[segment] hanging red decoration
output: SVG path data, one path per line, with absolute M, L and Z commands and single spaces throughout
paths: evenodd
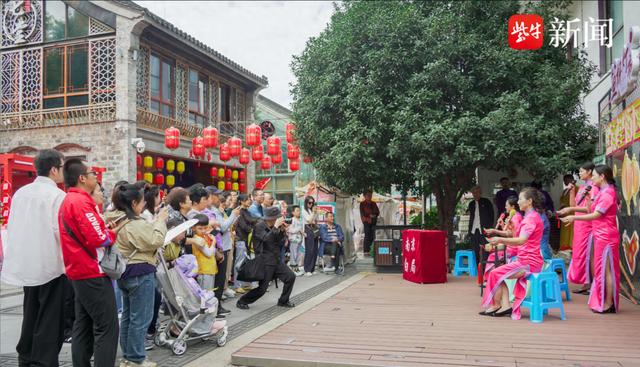
M 288 159 L 299 159 L 300 154 L 300 150 L 298 146 L 290 143 L 288 144 L 287 145 L 287 155 Z
M 239 158 L 239 163 L 243 165 L 245 165 L 249 163 L 250 159 L 250 153 L 249 149 L 245 148 L 242 148 L 241 151 Z
M 179 147 L 180 141 L 180 130 L 172 126 L 166 129 L 165 130 L 165 145 L 168 149 L 173 150 L 177 149 Z
M 209 149 L 216 148 L 218 145 L 219 134 L 217 129 L 213 127 L 209 126 L 210 127 L 205 127 L 202 132 L 203 136 L 203 142 L 205 149 Z
M 246 174 L 244 170 L 240 170 L 242 171 L 239 171 L 239 180 L 242 181 L 246 178 Z
M 219 150 L 219 157 L 221 161 L 225 162 L 231 159 L 231 157 L 228 144 L 226 143 L 224 143 L 220 145 Z
M 206 156 L 207 161 L 211 161 L 213 158 L 212 154 L 209 152 L 207 152 L 207 158 Z
M 227 191 L 231 191 L 232 189 L 232 183 L 230 181 L 226 181 L 225 184 L 225 190 Z
M 261 164 L 260 166 L 262 170 L 267 170 L 271 168 L 272 161 L 270 156 L 266 155 L 265 154 L 261 160 Z
M 228 146 L 229 146 L 229 150 L 231 157 L 236 157 L 240 155 L 242 146 L 242 140 L 234 136 L 230 138 L 229 138 L 227 142 Z
M 281 141 L 280 137 L 276 136 L 272 136 L 267 139 L 267 154 L 271 156 L 275 156 L 281 152 Z
M 143 159 L 142 155 L 138 154 L 136 156 L 136 165 L 139 169 L 143 164 Z
M 210 170 L 210 176 L 213 177 L 217 177 L 217 169 L 215 167 L 211 167 Z
M 274 164 L 278 164 L 282 163 L 283 158 L 281 153 L 273 156 L 272 157 L 272 163 Z
M 290 171 L 294 172 L 299 170 L 300 166 L 300 160 L 298 159 L 290 159 L 289 162 L 289 167 Z
M 246 185 L 244 183 L 240 183 L 239 185 L 239 189 L 240 193 L 244 193 L 246 190 Z
M 247 146 L 257 146 L 261 144 L 261 138 L 262 132 L 260 126 L 255 124 L 251 124 L 246 127 L 245 131 L 246 141 Z
M 227 179 L 231 179 L 232 177 L 232 170 L 228 168 L 225 171 L 225 178 Z
M 158 170 L 162 170 L 164 167 L 164 163 L 165 165 L 164 159 L 160 157 L 156 158 L 156 169 Z
M 192 148 L 193 156 L 196 158 L 204 158 L 205 154 L 205 148 L 203 142 L 203 138 L 199 136 L 198 136 L 192 139 Z
M 286 137 L 286 141 L 289 143 L 294 143 L 295 139 L 294 138 L 293 133 L 295 129 L 295 125 L 291 123 L 286 123 L 285 126 Z
M 158 185 L 163 185 L 165 181 L 165 176 L 159 173 L 155 177 L 155 184 Z
M 136 181 L 139 181 L 143 180 L 143 176 L 142 172 L 138 171 L 137 170 L 136 177 Z
M 313 162 L 313 161 L 312 157 L 308 156 L 304 156 L 303 160 L 304 162 L 304 163 L 308 164 Z
M 260 161 L 262 160 L 264 155 L 263 150 L 263 146 L 261 145 L 259 145 L 252 148 L 252 157 L 253 161 Z

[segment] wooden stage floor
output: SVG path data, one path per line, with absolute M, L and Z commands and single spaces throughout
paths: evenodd
M 450 276 L 447 284 L 419 285 L 405 281 L 397 274 L 372 274 L 355 283 L 333 297 L 257 339 L 234 353 L 232 359 L 233 365 L 274 367 L 393 366 L 506 366 L 530 367 L 564 366 L 568 367 L 591 366 L 640 366 L 640 308 L 621 298 L 621 310 L 619 314 L 598 315 L 591 312 L 586 305 L 587 296 L 572 294 L 572 301 L 565 303 L 566 321 L 560 320 L 558 311 L 553 309 L 542 324 L 533 324 L 528 320 L 529 310 L 523 310 L 523 318 L 517 322 L 508 318 L 494 318 L 479 316 L 480 298 L 475 278 Z

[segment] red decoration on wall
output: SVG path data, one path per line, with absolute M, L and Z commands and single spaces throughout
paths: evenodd
M 210 176 L 213 177 L 217 177 L 217 169 L 215 167 L 211 167 L 210 170 Z
M 242 148 L 241 151 L 239 158 L 239 163 L 243 165 L 245 165 L 249 163 L 250 161 L 250 153 L 249 149 L 245 148 Z
M 228 168 L 225 171 L 225 178 L 227 179 L 231 179 L 232 177 L 232 170 Z
M 274 164 L 278 164 L 282 163 L 283 159 L 281 152 L 280 154 L 279 154 L 272 156 L 272 163 Z
M 234 136 L 228 139 L 227 143 L 229 147 L 229 150 L 231 157 L 236 157 L 240 155 L 242 146 L 242 140 Z
M 253 147 L 252 152 L 252 157 L 253 161 L 261 161 L 263 158 L 264 154 L 262 145 L 258 145 L 258 146 Z
M 240 193 L 245 193 L 246 191 L 246 185 L 244 183 L 240 183 L 239 185 L 239 189 Z
M 264 155 L 261 161 L 261 165 L 260 166 L 262 170 L 267 170 L 271 168 L 272 161 L 270 156 L 266 155 Z
M 143 163 L 143 159 L 142 155 L 138 154 L 136 156 L 136 165 L 138 168 L 142 167 Z
M 218 145 L 219 134 L 217 129 L 213 127 L 209 126 L 209 127 L 204 128 L 202 132 L 203 136 L 203 143 L 205 147 L 205 149 L 209 149 L 216 148 Z
M 299 159 L 300 154 L 300 150 L 298 146 L 290 143 L 288 144 L 287 145 L 287 155 L 288 159 Z
M 168 149 L 173 150 L 178 148 L 180 143 L 180 131 L 176 128 L 172 126 L 172 127 L 165 129 L 165 145 Z
M 289 162 L 289 167 L 290 171 L 294 172 L 299 170 L 300 166 L 300 160 L 298 159 L 290 159 Z
M 141 181 L 143 179 L 143 175 L 142 172 L 138 171 L 136 173 L 136 181 Z
M 192 139 L 192 150 L 194 157 L 199 158 L 204 158 L 205 154 L 205 149 L 203 141 L 203 137 L 198 136 Z
M 164 175 L 160 174 L 157 174 L 155 177 L 155 181 L 154 179 L 156 185 L 163 185 L 165 181 L 165 179 Z
M 272 136 L 267 139 L 267 154 L 271 156 L 274 156 L 280 153 L 281 153 L 281 141 L 280 137 L 276 136 Z
M 242 171 L 239 171 L 239 180 L 241 181 L 245 180 L 246 176 L 246 174 L 244 170 L 240 170 Z
M 286 141 L 289 143 L 294 143 L 295 139 L 294 138 L 293 133 L 295 129 L 295 125 L 291 123 L 286 123 L 285 126 L 286 137 Z
M 308 156 L 305 156 L 303 160 L 305 162 L 303 163 L 309 164 L 313 162 L 313 161 L 312 157 Z
M 246 141 L 247 146 L 251 146 L 252 147 L 257 146 L 261 144 L 261 138 L 262 132 L 260 126 L 259 126 L 255 124 L 251 124 L 246 127 L 245 131 Z
M 220 145 L 219 150 L 219 157 L 221 161 L 225 162 L 231 159 L 231 157 L 228 145 L 227 143 L 224 143 Z
M 158 170 L 162 170 L 164 167 L 164 163 L 165 165 L 164 159 L 160 157 L 156 158 L 156 169 Z
M 230 181 L 226 181 L 225 184 L 225 190 L 227 191 L 231 191 L 232 189 L 232 183 Z

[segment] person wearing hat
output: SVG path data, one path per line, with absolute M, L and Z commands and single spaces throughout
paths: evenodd
M 252 240 L 254 250 L 257 256 L 262 256 L 265 266 L 265 278 L 259 282 L 259 286 L 242 296 L 237 302 L 236 306 L 240 309 L 249 309 L 249 305 L 255 302 L 265 294 L 271 280 L 278 278 L 283 284 L 283 288 L 282 293 L 278 301 L 278 306 L 291 308 L 295 306 L 289 299 L 295 282 L 296 276 L 286 264 L 280 259 L 280 252 L 285 240 L 287 226 L 285 222 L 285 218 L 281 216 L 280 210 L 275 207 L 264 208 L 264 218 L 258 221 L 253 231 Z

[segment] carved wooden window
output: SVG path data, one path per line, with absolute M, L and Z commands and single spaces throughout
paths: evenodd
M 44 50 L 44 77 L 43 100 L 43 108 L 52 108 L 84 105 L 88 104 L 89 99 L 88 70 L 88 55 L 87 44 L 76 44 L 46 49 Z
M 88 35 L 89 31 L 89 17 L 81 13 L 59 0 L 49 0 L 45 2 L 45 41 L 54 41 L 69 38 L 83 37 Z
M 42 7 L 43 9 L 42 1 L 34 0 L 28 1 L 2 1 L 2 31 L 1 44 L 3 47 L 42 42 L 43 37 L 42 32 L 43 14 Z
M 220 121 L 225 122 L 231 121 L 231 100 L 232 88 L 225 84 L 221 83 L 220 86 Z
M 151 101 L 149 110 L 164 116 L 173 118 L 175 109 L 174 84 L 174 66 L 171 60 L 163 58 L 156 54 L 152 54 L 150 60 L 150 93 Z
M 140 47 L 139 57 L 137 67 L 137 106 L 144 109 L 149 109 L 149 80 L 150 56 L 149 49 L 145 47 Z
M 90 63 L 91 67 L 90 74 L 90 81 L 91 103 L 103 103 L 115 101 L 115 88 L 116 84 L 115 67 L 116 62 L 115 57 L 115 38 L 110 39 L 94 40 L 90 42 Z
M 189 71 L 189 84 L 188 88 L 189 92 L 189 122 L 199 126 L 204 126 L 207 119 L 207 100 L 208 96 L 207 89 L 207 77 L 199 73 L 195 70 L 191 69 Z

